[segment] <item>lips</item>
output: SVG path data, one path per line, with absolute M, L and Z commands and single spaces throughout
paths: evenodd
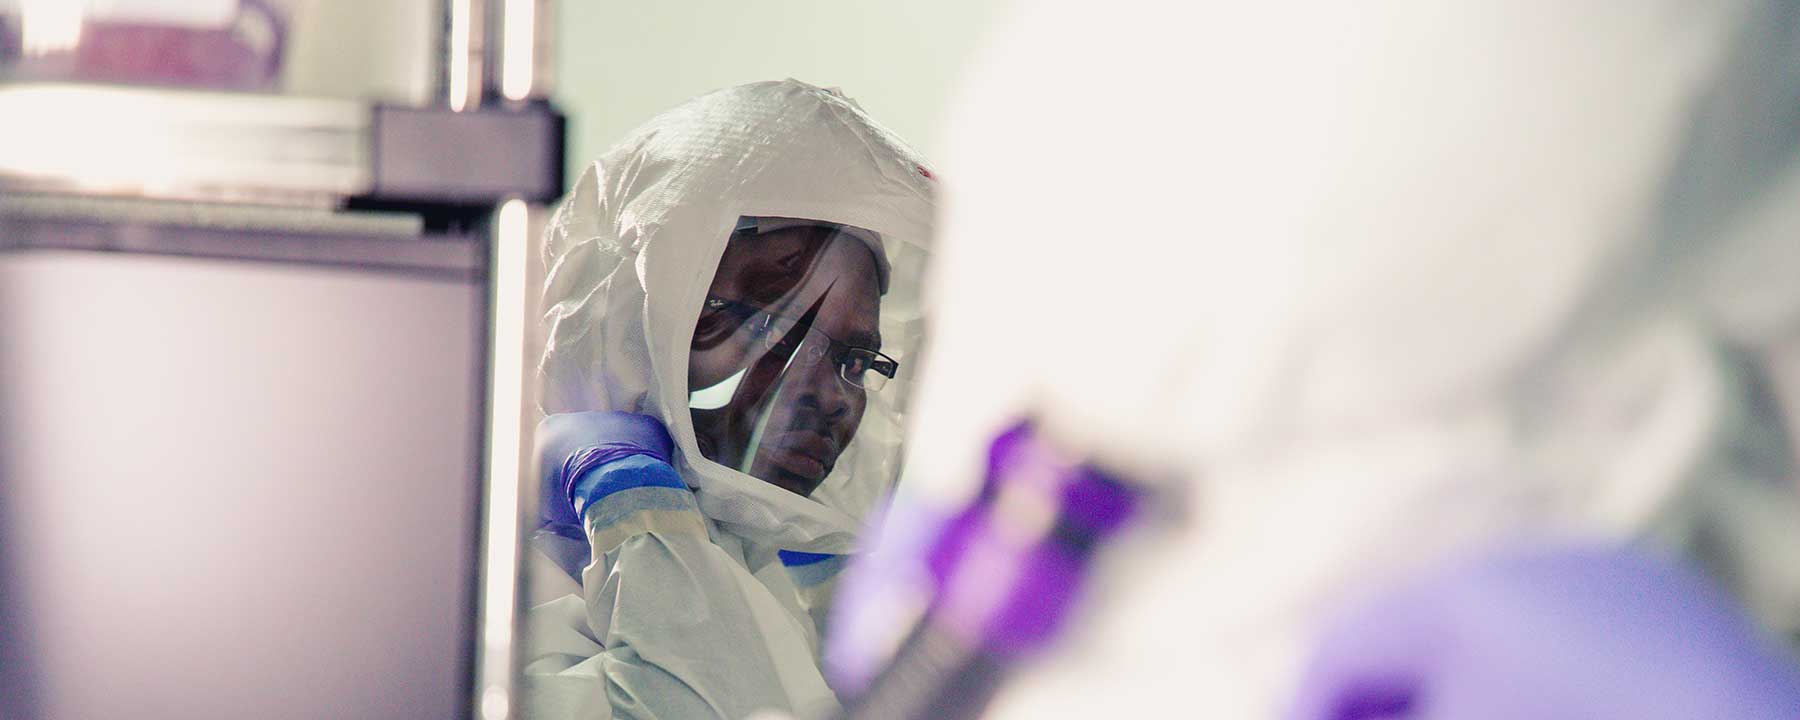
M 815 482 L 820 481 L 829 473 L 839 453 L 837 445 L 831 438 L 812 431 L 799 431 L 782 434 L 769 449 L 769 459 L 775 464 L 795 474 Z

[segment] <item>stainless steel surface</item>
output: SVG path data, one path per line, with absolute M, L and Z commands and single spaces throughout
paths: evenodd
M 351 197 L 426 204 L 495 205 L 511 195 L 546 201 L 562 192 L 562 119 L 543 104 L 459 113 L 436 109 L 400 108 L 347 101 L 263 95 L 52 84 L 0 86 L 0 193 L 25 192 L 123 196 L 331 208 Z
M 358 101 L 74 84 L 0 85 L 0 396 L 0 680 L 0 717 L 515 717 L 520 490 L 526 485 L 527 334 L 532 326 L 523 280 L 541 206 L 562 193 L 563 120 L 547 105 L 550 0 L 446 0 L 445 108 L 409 108 Z M 492 227 L 467 230 L 485 207 L 499 207 Z
M 329 207 L 334 198 L 361 193 L 371 183 L 367 106 L 356 102 L 279 96 L 59 84 L 0 85 L 0 118 L 5 118 L 5 131 L 0 133 L 0 191 L 34 190 L 191 199 L 243 200 Z
M 483 285 L 472 281 L 295 265 L 125 254 L 41 250 L 0 254 L 0 542 L 6 549 L 0 567 L 0 687 L 0 718 L 443 718 L 468 716 L 483 373 Z
M 0 195 L 0 249 L 74 249 L 198 256 L 358 267 L 467 280 L 480 277 L 485 266 L 485 243 L 475 236 L 425 235 L 418 217 L 403 214 L 360 212 L 350 213 L 313 209 L 49 195 Z

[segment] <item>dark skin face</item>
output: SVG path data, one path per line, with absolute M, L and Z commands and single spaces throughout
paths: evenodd
M 866 391 L 843 380 L 831 357 L 830 342 L 879 350 L 879 290 L 873 251 L 861 240 L 820 227 L 794 227 L 731 240 L 707 294 L 744 307 L 760 308 L 794 322 L 809 317 L 814 333 L 796 332 L 794 338 L 807 337 L 800 351 L 773 350 L 747 330 L 741 314 L 703 309 L 691 346 L 688 389 L 712 388 L 743 370 L 743 377 L 729 403 L 717 409 L 692 411 L 697 443 L 705 457 L 806 497 L 824 480 L 856 433 L 866 406 Z M 760 420 L 762 431 L 756 448 L 749 447 Z M 817 359 L 804 348 L 826 349 Z

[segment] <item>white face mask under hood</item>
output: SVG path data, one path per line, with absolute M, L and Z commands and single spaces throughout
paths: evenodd
M 697 449 L 687 386 L 690 345 L 710 281 L 740 216 L 807 218 L 866 229 L 880 247 L 890 280 L 881 301 L 880 328 L 884 351 L 901 361 L 894 383 L 909 385 L 923 328 L 918 292 L 933 219 L 933 181 L 921 158 L 839 93 L 791 80 L 744 85 L 710 93 L 660 115 L 636 130 L 586 169 L 549 224 L 544 250 L 548 275 L 543 299 L 546 344 L 539 368 L 545 414 L 595 410 L 648 413 L 665 423 L 676 443 L 682 477 L 694 488 L 702 511 L 724 529 L 760 546 L 828 553 L 849 552 L 867 514 L 898 477 L 906 392 L 872 396 L 861 424 L 833 470 L 809 498 L 796 495 L 706 459 Z

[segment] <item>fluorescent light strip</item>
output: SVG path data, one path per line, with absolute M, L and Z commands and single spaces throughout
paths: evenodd
M 535 36 L 536 0 L 504 0 L 504 40 L 502 50 L 502 95 L 511 101 L 522 101 L 530 96 L 534 79 Z
M 491 318 L 492 324 L 491 370 L 486 497 L 485 601 L 482 606 L 483 648 L 480 671 L 480 712 L 483 720 L 505 720 L 510 716 L 513 638 L 517 600 L 519 501 L 521 486 L 525 334 L 526 270 L 529 224 L 528 206 L 520 199 L 507 200 L 498 210 L 493 243 Z
M 76 0 L 23 0 L 19 8 L 21 29 L 21 50 L 26 57 L 33 57 L 71 51 L 79 44 L 83 26 L 84 3 Z
M 471 20 L 473 0 L 450 0 L 451 15 L 450 19 L 448 71 L 448 100 L 451 111 L 460 112 L 466 109 L 469 101 L 471 42 Z

